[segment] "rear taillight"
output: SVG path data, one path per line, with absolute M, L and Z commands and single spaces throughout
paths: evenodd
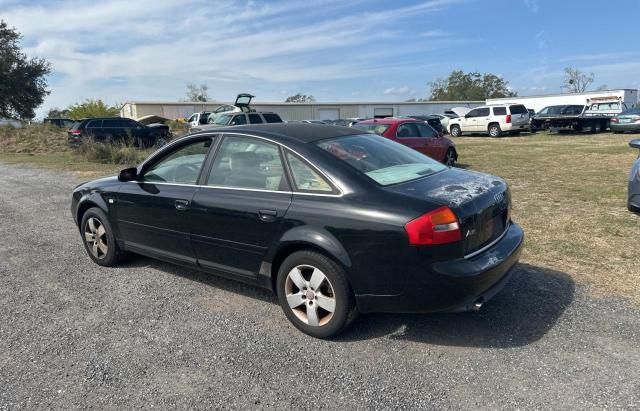
M 70 130 L 70 133 L 73 135 L 80 135 L 81 133 L 81 131 L 79 130 Z
M 507 114 L 506 117 L 506 123 L 511 123 L 511 114 Z
M 409 238 L 409 245 L 431 245 L 451 243 L 461 240 L 461 231 L 457 216 L 449 207 L 444 206 L 421 216 L 408 222 L 405 226 L 405 230 Z
M 616 117 L 612 118 L 611 117 L 611 122 L 616 123 L 618 122 L 618 118 L 614 118 Z

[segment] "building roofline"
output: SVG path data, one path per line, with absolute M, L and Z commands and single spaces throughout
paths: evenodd
M 356 105 L 398 105 L 443 104 L 484 104 L 486 100 L 476 100 L 474 101 L 443 101 L 397 102 L 324 102 L 302 103 L 267 102 L 253 101 L 251 105 L 257 106 L 262 105 L 287 106 L 333 106 Z M 127 101 L 122 104 L 123 108 L 126 104 L 149 105 L 233 105 L 232 102 L 209 101 L 205 102 L 183 102 L 161 101 Z

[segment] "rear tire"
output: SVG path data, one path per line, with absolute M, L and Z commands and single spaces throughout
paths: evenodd
M 635 213 L 640 213 L 640 207 L 637 207 L 629 203 L 627 205 L 628 210 Z
M 462 132 L 460 126 L 456 125 L 452 125 L 450 129 L 451 136 L 454 137 L 458 137 L 462 135 Z
M 342 332 L 357 315 L 354 298 L 345 273 L 341 266 L 331 259 L 319 253 L 308 250 L 296 252 L 287 257 L 278 270 L 277 285 L 277 296 L 282 309 L 290 322 L 302 332 L 316 338 L 329 338 Z
M 488 132 L 491 137 L 500 137 L 502 134 L 502 132 L 499 125 L 497 124 L 490 124 L 488 128 Z
M 80 231 L 85 249 L 92 260 L 99 265 L 109 267 L 114 266 L 121 262 L 125 255 L 118 246 L 114 236 L 112 227 L 106 214 L 99 207 L 92 207 L 86 211 L 83 215 L 80 226 Z

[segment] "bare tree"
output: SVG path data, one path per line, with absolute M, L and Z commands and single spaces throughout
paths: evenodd
M 187 100 L 190 101 L 206 102 L 208 99 L 208 85 L 204 84 L 197 85 L 189 83 L 187 86 Z
M 563 82 L 563 88 L 567 89 L 568 93 L 578 93 L 585 92 L 588 87 L 594 82 L 594 73 L 590 73 L 588 74 L 584 73 L 578 69 L 570 67 L 564 68 L 565 74 Z

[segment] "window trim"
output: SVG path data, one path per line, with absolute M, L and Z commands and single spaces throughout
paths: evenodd
M 225 189 L 226 188 L 230 189 L 252 191 L 287 193 L 291 193 L 292 191 L 293 184 L 288 172 L 282 145 L 271 140 L 265 139 L 269 144 L 275 145 L 279 153 L 284 178 L 287 184 L 287 189 L 283 190 L 255 189 L 256 188 L 239 187 L 219 185 L 210 185 L 206 183 L 213 170 L 213 166 L 220 152 L 222 145 L 227 138 L 231 137 L 228 133 L 224 133 L 219 136 L 215 145 L 214 151 L 210 152 L 211 156 L 210 161 L 203 163 L 203 172 L 205 167 L 209 170 L 205 173 L 201 173 L 197 181 L 201 187 L 213 187 Z M 236 135 L 232 137 L 247 138 L 256 138 L 256 136 L 244 135 Z
M 250 189 L 216 186 L 203 185 L 202 180 L 205 175 L 201 173 L 198 180 L 197 188 L 207 188 L 224 189 L 244 191 L 252 191 L 278 193 L 286 193 L 296 195 L 330 197 L 341 197 L 345 195 L 345 191 L 340 185 L 336 184 L 334 180 L 322 170 L 302 155 L 295 150 L 281 143 L 265 137 L 238 132 L 224 132 L 225 136 L 230 135 L 250 137 L 270 142 L 279 146 L 284 150 L 288 150 L 304 160 L 308 164 L 321 174 L 331 185 L 337 189 L 338 194 L 324 193 L 310 193 L 295 191 L 275 191 L 255 189 Z M 149 163 L 162 153 L 168 150 L 175 146 L 201 138 L 211 138 L 213 142 L 207 158 L 204 163 L 202 171 L 212 166 L 214 160 L 222 140 L 222 133 L 218 132 L 205 131 L 194 135 L 188 135 L 173 141 L 164 146 L 141 163 L 138 167 L 139 172 Z M 182 185 L 184 184 L 166 183 L 152 183 L 154 184 L 171 185 Z M 138 184 L 143 183 L 138 181 L 131 181 L 128 183 L 134 183 Z M 187 186 L 192 187 L 192 185 Z
M 287 174 L 290 183 L 289 185 L 292 191 L 296 193 L 318 194 L 329 195 L 339 194 L 340 192 L 332 182 L 332 181 L 328 178 L 314 166 L 296 153 L 288 149 L 284 149 L 284 154 L 283 158 L 286 163 Z M 310 190 L 298 189 L 288 156 L 289 154 L 294 157 L 295 157 L 314 172 L 320 176 L 327 183 L 332 191 Z
M 144 184 L 169 184 L 193 187 L 197 187 L 201 180 L 203 171 L 207 165 L 213 149 L 216 145 L 216 136 L 206 135 L 198 138 L 190 138 L 183 141 L 178 140 L 173 144 L 166 145 L 160 150 L 155 153 L 141 164 L 138 168 L 138 176 L 135 181 L 132 182 Z M 189 145 L 208 140 L 213 140 L 206 154 L 195 183 L 196 184 L 158 182 L 146 181 L 142 180 L 142 178 L 147 171 L 156 164 L 168 155 L 188 145 Z

